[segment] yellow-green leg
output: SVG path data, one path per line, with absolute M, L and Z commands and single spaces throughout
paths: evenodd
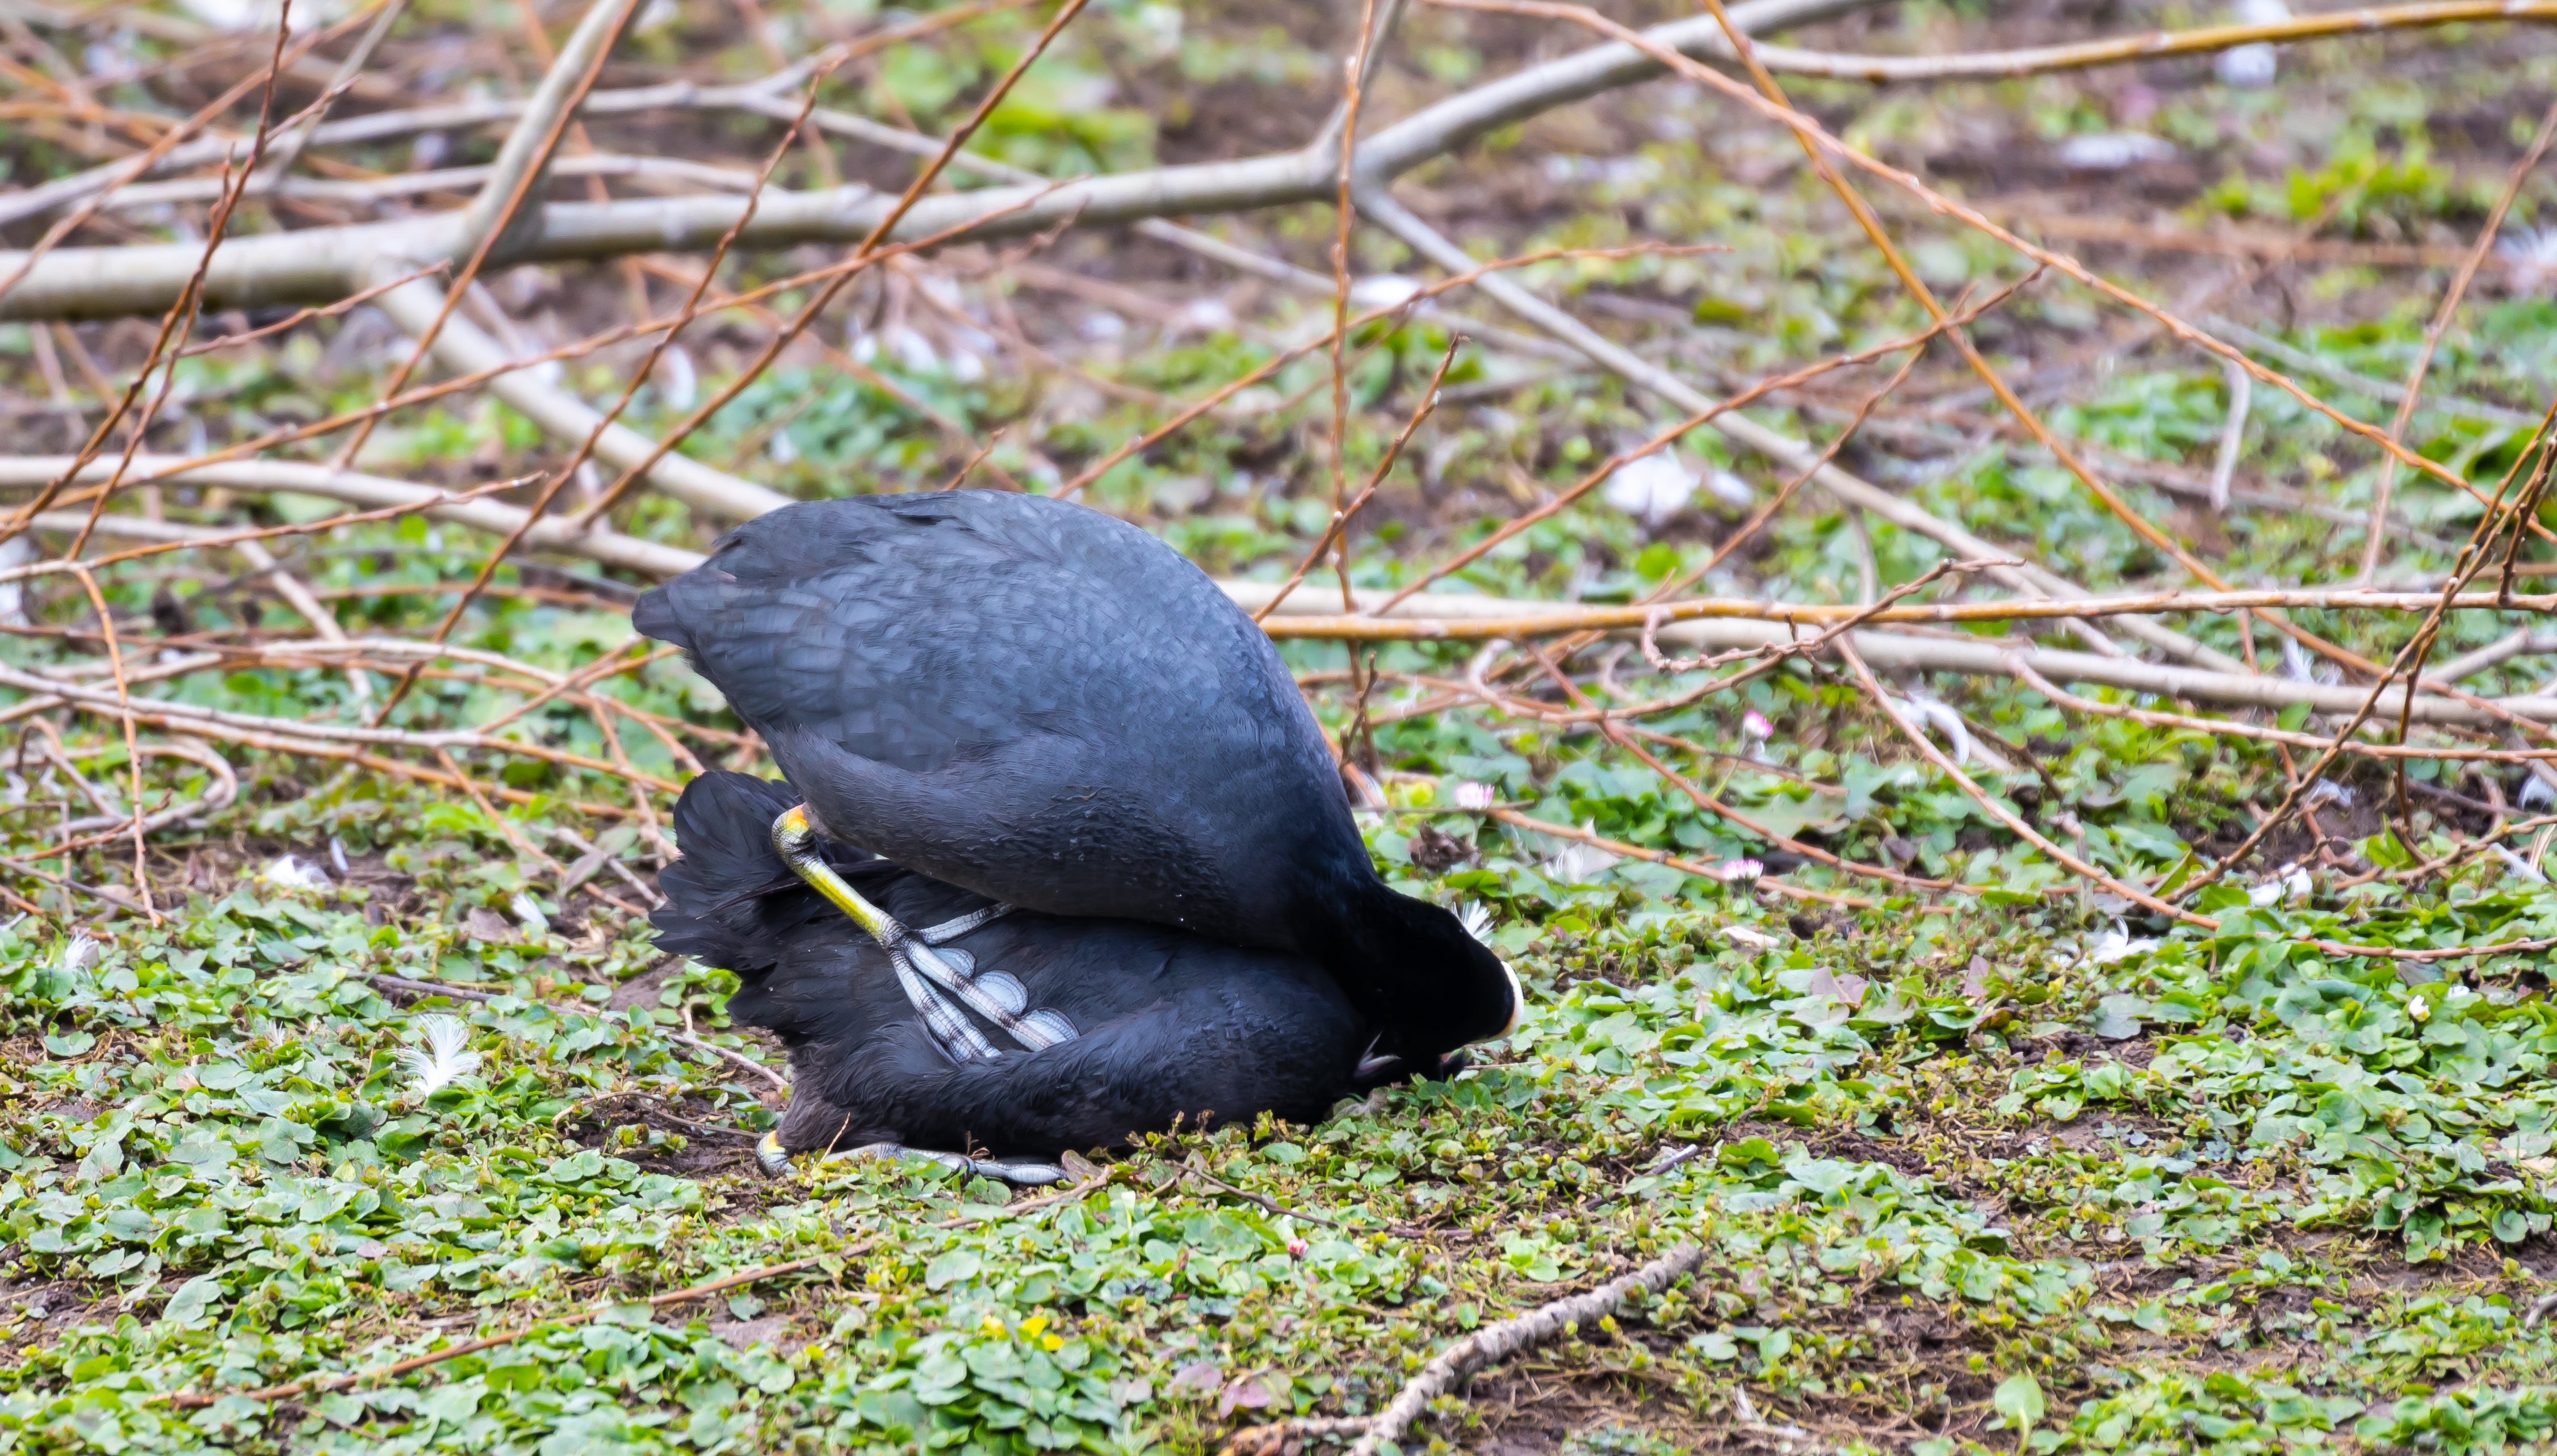
M 803 804 L 778 815 L 771 832 L 775 849 L 801 878 L 841 909 L 876 941 L 886 953 L 909 999 L 941 1046 L 957 1060 L 993 1060 L 1000 1054 L 941 992 L 947 992 L 1028 1049 L 1037 1050 L 1074 1038 L 1073 1023 L 1052 1009 L 1025 1013 L 1016 981 L 988 976 L 986 985 L 958 971 L 933 950 L 927 937 L 918 937 L 856 891 L 826 863 Z M 997 981 L 1010 993 L 1009 997 L 995 993 Z
M 859 893 L 824 860 L 818 837 L 803 806 L 796 806 L 777 817 L 772 830 L 773 846 L 798 876 L 844 912 L 885 951 L 902 990 L 942 1049 L 956 1061 L 993 1060 L 999 1053 L 964 1015 L 932 990 L 914 968 L 911 937 L 902 925 Z

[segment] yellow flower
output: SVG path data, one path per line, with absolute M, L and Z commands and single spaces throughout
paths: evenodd
M 1019 1329 L 1020 1333 L 1033 1337 L 1039 1336 L 1048 1326 L 1050 1320 L 1042 1313 L 1034 1313 L 1021 1322 Z
M 1007 1327 L 1000 1317 L 990 1314 L 983 1319 L 982 1328 L 985 1333 L 992 1335 L 1004 1335 L 1007 1331 Z
M 1052 1352 L 1060 1349 L 1065 1342 L 1061 1336 L 1053 1334 L 1048 1334 L 1040 1341 L 1041 1348 L 1047 1351 Z

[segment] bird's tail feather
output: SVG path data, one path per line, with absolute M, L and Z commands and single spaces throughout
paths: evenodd
M 777 816 L 800 801 L 785 783 L 718 770 L 697 777 L 686 786 L 675 809 L 674 826 L 683 854 L 659 875 L 660 890 L 668 902 L 653 914 L 659 948 L 747 976 L 770 968 L 775 943 L 755 933 L 764 922 L 766 896 L 795 891 L 813 900 L 771 845 L 771 825 Z

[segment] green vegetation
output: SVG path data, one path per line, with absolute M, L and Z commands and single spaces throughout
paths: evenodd
M 2073 877 L 1911 750 L 1836 663 L 1794 659 L 1733 689 L 1602 641 L 1555 663 L 1594 704 L 1636 705 L 1662 764 L 1769 832 L 1947 889 L 1928 892 L 1788 858 L 1593 728 L 1524 656 L 1498 664 L 1506 707 L 1463 694 L 1474 644 L 1286 645 L 1322 717 L 1388 801 L 1365 816 L 1377 860 L 1414 894 L 1486 903 L 1532 1000 L 1525 1024 L 1453 1082 L 1393 1090 L 1317 1125 L 1196 1128 L 1095 1160 L 1066 1191 L 1032 1195 L 906 1164 L 805 1160 L 773 1180 L 749 1156 L 776 1110 L 777 1048 L 727 1023 L 728 974 L 657 957 L 641 909 L 670 782 L 708 761 L 766 767 L 705 684 L 629 636 L 629 582 L 581 563 L 507 566 L 387 722 L 401 730 L 487 726 L 523 752 L 394 745 L 369 764 L 223 739 L 237 782 L 103 714 L 33 713 L 1 782 L 0 1026 L 0 1452 L 1179 1452 L 1289 1416 L 1370 1414 L 1454 1339 L 1697 1242 L 1697 1275 L 1477 1379 L 1402 1444 L 1619 1456 L 1714 1449 L 2060 1453 L 2557 1450 L 2557 1322 L 2539 1318 L 2557 1210 L 2557 1028 L 2545 949 L 2388 959 L 2314 944 L 2443 953 L 2557 937 L 2548 819 L 2511 762 L 2344 760 L 2295 825 L 2192 902 L 2217 929 L 2167 923 Z M 2249 348 L 2355 419 L 2385 427 L 2450 270 L 2403 259 L 2476 236 L 2557 76 L 2545 39 L 2477 28 L 2288 49 L 2278 90 L 2212 84 L 2202 64 L 1914 89 L 1805 80 L 1790 91 L 1853 141 L 2027 220 L 2294 233 L 2337 250 L 2296 259 L 2068 243 L 2146 295 L 2243 323 Z M 814 332 L 844 355 L 791 354 L 683 447 L 796 495 L 1061 480 L 1328 324 L 1331 300 L 1253 285 L 1127 232 L 1069 232 L 1035 250 L 1046 284 L 979 248 L 865 285 Z M 1784 137 L 1665 84 L 1538 117 L 1414 175 L 1415 202 L 1481 255 L 1710 241 L 1720 252 L 1553 259 L 1512 276 L 1714 389 L 1911 332 L 1924 319 Z M 2220 365 L 2047 275 L 1980 320 L 1973 336 L 2139 511 L 2243 585 L 2350 582 L 2382 457 L 2280 389 L 2255 387 L 2229 512 L 2200 504 L 2232 402 Z M 1461 293 L 1448 314 L 1376 325 L 1348 348 L 1344 477 L 1364 479 L 1459 332 L 1447 393 L 1349 539 L 1354 585 L 1410 585 L 1672 418 Z M 1324 16 L 1100 2 L 979 138 L 980 152 L 1057 176 L 1295 146 L 1319 126 L 1337 68 Z M 2255 739 L 2076 714 L 2001 678 L 1896 681 L 1958 718 L 1986 792 L 2107 874 L 2176 887 L 2257 826 L 2310 760 Z M 1917 581 L 1942 548 L 1811 492 L 1724 554 L 1786 474 L 1698 432 L 1680 447 L 1706 489 L 1652 523 L 1589 494 L 1446 577 L 1439 591 L 1619 603 L 1697 574 L 1693 592 L 1835 603 Z M 1948 348 L 1879 399 L 1898 357 L 1752 405 L 1750 418 L 1823 445 L 1872 404 L 1841 463 L 2097 592 L 2173 588 L 2177 569 L 2011 424 Z M 1317 351 L 1095 481 L 1088 497 L 1231 577 L 1282 580 L 1331 521 L 1329 363 Z M 365 721 L 346 673 L 284 654 L 304 628 L 228 557 L 189 550 L 98 573 L 125 666 L 210 645 L 232 656 L 133 692 L 286 723 Z M 2405 443 L 2478 481 L 2533 464 L 2557 337 L 2545 277 L 2557 183 L 2539 174 L 2435 360 Z M 185 362 L 153 450 L 221 447 L 369 403 L 406 349 L 362 311 Z M 355 637 L 427 635 L 491 543 L 414 518 L 277 545 Z M 824 102 L 938 135 L 1017 57 L 1037 17 L 1002 10 L 835 76 Z M 459 487 L 560 464 L 566 447 L 497 402 L 464 394 L 386 421 L 362 467 Z M 639 28 L 633 73 L 749 77 L 875 7 L 680 4 Z M 1415 6 L 1370 99 L 1389 115 L 1549 54 L 1547 32 Z M 1952 52 L 2086 34 L 2086 17 L 1911 2 L 1813 35 L 1846 49 Z M 32 578 L 0 660 L 108 680 L 85 588 Z M 2481 516 L 2468 494 L 2398 471 L 2388 579 L 2437 581 Z M 491 289 L 551 344 L 625 307 L 622 271 L 519 269 Z M 1902 199 L 1878 199 L 1917 266 L 1950 297 L 2018 283 L 2019 263 Z M 689 333 L 685 384 L 656 376 L 625 419 L 661 433 L 735 375 L 763 335 L 728 318 Z M 595 117 L 599 146 L 750 166 L 774 140 L 765 117 L 682 127 Z M 1212 223 L 1235 243 L 1326 270 L 1333 216 L 1312 206 Z M 2047 162 L 2056 144 L 2130 129 L 2173 141 L 2181 161 L 2089 179 Z M 169 487 L 168 516 L 227 525 L 317 520 L 329 503 Z M 90 166 L 69 125 L 8 116 L 0 148 L 13 183 Z M 419 0 L 388 52 L 419 71 L 488 18 L 461 0 Z M 1483 796 L 1544 824 L 1715 865 L 1754 856 L 1770 873 L 1724 881 L 1594 850 L 1481 810 Z M 44 400 L 55 334 L 0 325 L 0 394 Z M 2385 661 L 2414 617 L 2300 610 L 2304 629 Z M 614 516 L 631 535 L 699 548 L 714 527 L 644 493 Z M 437 1014 L 460 1018 L 473 1064 L 430 1090 L 411 1065 Z M 2211 616 L 2178 627 L 2284 673 L 2285 638 Z M 149 836 L 144 915 L 121 823 L 131 798 L 185 812 Z M 611 400 L 637 353 L 571 358 L 562 386 Z M 2539 620 L 2475 611 L 2445 629 L 2436 662 Z M 748 287 L 809 266 L 800 254 L 731 258 L 722 283 Z M 2542 652 L 2466 680 L 2490 696 L 2545 682 Z M 1051 285 L 1068 272 L 1160 302 L 1160 319 Z M 2099 29 L 2204 24 L 2217 10 L 2140 4 Z M 185 114 L 142 79 L 98 83 L 107 104 Z M 1357 274 L 1427 270 L 1362 229 Z M 87 324 L 62 332 L 129 370 L 140 345 Z M 407 140 L 336 154 L 381 173 L 412 168 Z M 487 161 L 494 131 L 454 136 L 449 166 Z M 538 676 L 623 666 L 552 697 Z M 141 61 L 175 62 L 175 45 L 112 35 Z M 2252 722 L 2332 733 L 2302 708 Z M 699 1298 L 649 1299 L 778 1265 Z M 825 183 L 803 152 L 776 179 Z
M 1850 931 L 1801 937 L 1745 901 L 1669 902 L 1603 881 L 1509 897 L 1503 937 L 1534 991 L 1530 1021 L 1477 1071 L 1309 1127 L 1229 1128 L 1148 1146 L 1062 1201 L 876 1164 L 808 1165 L 780 1183 L 752 1171 L 741 1135 L 770 1120 L 736 1067 L 668 1044 L 678 1002 L 715 1006 L 721 979 L 685 979 L 615 1011 L 606 989 L 650 964 L 643 933 L 473 941 L 425 917 L 382 929 L 336 898 L 244 886 L 97 955 L 23 927 L 9 933 L 9 1150 L 0 1204 L 15 1261 L 16 1366 L 0 1398 L 11 1449 L 834 1449 L 1115 1450 L 1205 1441 L 1229 1415 L 1374 1408 L 1425 1348 L 1689 1238 L 1711 1251 L 1697 1279 L 1538 1361 L 1599 1412 L 1677 1433 L 1682 1412 L 1738 1403 L 1845 1442 L 1894 1418 L 2001 1447 L 2241 1451 L 2335 1435 L 2469 1450 L 2557 1437 L 2556 1336 L 2523 1324 L 2533 1285 L 2513 1258 L 2548 1229 L 2554 1024 L 2518 962 L 2449 978 L 2301 953 L 2336 913 L 2228 906 L 2219 935 L 2083 948 L 2076 914 L 1868 916 Z M 420 1031 L 366 977 L 454 979 L 493 997 L 460 1004 L 479 1068 L 423 1098 L 397 1057 Z M 2413 945 L 2549 930 L 2557 899 L 2539 891 L 2368 906 L 2358 932 Z M 236 1396 L 185 1413 L 166 1399 L 371 1367 L 531 1321 L 531 1336 L 422 1372 L 272 1407 Z M 614 1301 L 800 1257 L 816 1267 L 685 1307 Z M 1544 880 L 1499 858 L 1467 878 Z M 544 1329 L 540 1318 L 602 1306 L 594 1323 Z M 1516 1378 L 1494 1376 L 1451 1439 Z M 1289 1212 L 1229 1196 L 1190 1167 Z

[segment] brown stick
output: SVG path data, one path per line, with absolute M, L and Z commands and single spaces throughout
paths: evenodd
M 2557 10 L 2545 11 L 2504 0 L 2454 0 L 2450 2 L 2351 8 L 2259 25 L 2241 24 L 2201 27 L 2003 52 L 1934 56 L 1857 56 L 1765 45 L 1756 48 L 1769 69 L 1790 74 L 1885 82 L 1925 81 L 1976 77 L 2012 77 L 2216 53 L 2255 44 L 2282 44 L 2473 22 L 2549 20 L 2557 17 Z
M 2216 929 L 2217 922 L 2172 905 L 2062 849 L 1988 794 L 1901 714 L 1897 706 L 1847 639 L 1837 642 L 1838 654 L 1891 725 L 1985 812 L 2058 863 L 2154 913 L 2169 915 L 2189 924 Z
M 1960 888 L 1952 882 L 1928 879 L 1846 859 L 1821 848 L 1782 836 L 1737 811 L 1674 769 L 1626 735 L 1605 714 L 1598 716 L 1596 726 L 1612 741 L 1664 777 L 1701 809 L 1781 849 L 1844 872 L 1917 888 L 1945 890 Z M 1549 658 L 1532 646 L 1527 648 L 1539 665 L 1577 706 L 1590 707 L 1586 696 Z
M 1056 493 L 1069 498 L 1125 461 L 1148 449 L 1219 406 L 1244 389 L 1279 372 L 1284 366 L 1330 343 L 1338 331 L 1328 331 L 1322 335 L 1284 350 L 1178 412 L 1173 418 L 1119 447 L 1066 482 Z M 1352 330 L 1397 314 L 1497 271 L 1564 258 L 1617 258 L 1647 254 L 1720 250 L 1641 245 L 1632 247 L 1585 249 L 1547 249 L 1482 263 L 1425 286 L 1406 300 L 1370 309 L 1348 321 Z
M 471 251 L 430 326 L 418 334 L 411 349 L 376 398 L 397 394 L 427 357 L 453 311 L 515 222 L 534 188 L 546 178 L 550 161 L 635 10 L 635 0 L 598 0 L 534 94 L 523 119 L 500 151 L 495 173 L 468 208 L 465 225 Z M 350 466 L 380 417 L 374 414 L 357 426 L 353 438 L 340 446 L 335 463 Z
M 1265 622 L 1337 541 L 1346 552 L 1346 533 L 1351 518 L 1375 495 L 1414 433 L 1436 408 L 1440 386 L 1465 340 L 1460 334 L 1452 336 L 1420 399 L 1358 493 L 1344 503 L 1340 490 L 1334 492 L 1334 509 L 1324 531 L 1267 603 L 1252 613 L 1256 623 Z M 1344 608 L 1354 606 L 1343 564 Z M 1336 346 L 1339 336 L 1337 324 L 1334 336 Z
M 1902 350 L 1919 348 L 1940 333 L 2004 302 L 2018 284 L 1998 292 L 1953 320 L 1938 322 L 1919 332 L 1770 376 L 1700 410 L 1632 449 L 1608 458 L 1549 501 L 1504 523 L 1487 537 L 1396 592 L 1374 610 L 1378 615 L 1482 557 L 1508 539 L 1553 515 L 1604 482 L 1619 466 L 1667 446 L 1697 427 L 1776 392 L 1793 388 L 1836 370 L 1874 360 Z M 1759 525 L 1775 508 L 1773 503 L 1752 520 Z M 1730 547 L 1718 548 L 1713 561 L 1718 562 Z M 1732 538 L 1735 543 L 1746 538 L 1746 530 Z M 1817 469 L 1801 472 L 1807 477 Z
M 85 441 L 73 465 L 47 485 L 36 500 L 0 524 L 0 542 L 16 537 L 102 450 L 116 427 L 129 414 L 169 348 L 184 339 L 202 306 L 204 281 L 238 200 L 239 191 L 265 149 L 273 116 L 277 77 L 286 60 L 291 0 L 285 0 L 279 11 L 274 51 L 263 76 L 264 92 L 249 162 L 235 184 L 229 177 L 226 157 L 223 197 L 214 209 L 195 270 L 163 318 L 141 367 Z M 139 451 L 154 414 L 175 384 L 174 367 L 163 372 L 162 384 L 138 421 L 128 429 L 126 445 L 91 510 L 91 523 Z M 88 534 L 84 527 L 69 554 L 74 556 Z
M 2323 736 L 2226 720 L 2212 720 L 2127 707 L 2085 698 L 2052 684 L 2021 657 L 2010 657 L 2009 668 L 2017 680 L 2058 706 L 2073 712 L 2219 736 L 2235 736 L 2288 747 L 2325 748 L 2332 740 Z M 2344 750 L 2352 755 L 2389 759 L 2399 758 L 2498 762 L 2557 761 L 2557 749 L 2495 749 L 2466 745 L 2428 746 L 2399 743 L 2370 743 L 2357 740 L 2347 740 Z
M 1430 1360 L 1376 1416 L 1361 1418 L 1310 1418 L 1247 1428 L 1227 1440 L 1222 1456 L 1253 1456 L 1276 1451 L 1288 1435 L 1358 1433 L 1349 1456 L 1374 1456 L 1380 1444 L 1400 1440 L 1433 1400 L 1452 1391 L 1469 1375 L 1611 1315 L 1618 1305 L 1637 1291 L 1655 1296 L 1701 1264 L 1704 1251 L 1695 1244 L 1681 1244 L 1651 1262 L 1591 1290 L 1550 1301 L 1531 1311 L 1478 1329 Z
M 2423 385 L 2441 339 L 2483 263 L 2492 250 L 2494 240 L 2529 175 L 2539 165 L 2557 134 L 2557 102 L 2552 102 L 2525 152 L 2510 169 L 2505 186 L 2451 282 L 2426 331 L 2416 360 L 2410 368 L 2398 407 L 2387 432 L 2391 442 L 2402 442 L 2418 406 Z M 2397 471 L 2394 460 L 2383 461 L 2373 498 L 2356 585 L 2366 585 L 2375 579 L 2385 539 L 2385 528 Z
M 628 489 L 662 459 L 746 388 L 796 338 L 812 325 L 859 273 L 886 258 L 889 235 L 1022 76 L 1083 8 L 1087 0 L 1065 0 L 1045 28 L 982 99 L 966 121 L 952 133 L 938 155 L 922 170 L 890 208 L 785 328 L 775 333 L 736 377 L 686 415 L 654 444 L 646 458 L 628 469 L 603 496 L 607 502 Z
M 0 278 L 0 296 L 5 296 L 28 275 L 54 246 L 100 210 L 106 198 L 118 187 L 147 173 L 182 143 L 214 120 L 266 78 L 260 73 L 254 73 L 236 82 L 189 118 L 173 126 L 144 153 L 114 165 L 118 169 L 103 181 L 98 195 L 52 225 L 32 247 L 19 256 L 18 265 L 6 278 Z M 368 18 L 369 12 L 362 12 L 329 28 L 315 29 L 295 41 L 285 60 L 287 65 L 300 60 L 311 48 Z
M 752 1268 L 677 1290 L 561 1315 L 402 1361 L 357 1372 L 321 1377 L 246 1391 L 215 1394 L 181 1392 L 167 1397 L 175 1409 L 199 1409 L 232 1398 L 269 1403 L 310 1394 L 342 1390 L 366 1381 L 391 1379 L 458 1358 L 512 1343 L 547 1327 L 567 1328 L 594 1321 L 625 1302 L 639 1302 L 653 1308 L 707 1297 L 727 1290 L 818 1266 L 825 1257 L 814 1257 Z M 877 1241 L 872 1240 L 845 1252 L 845 1256 L 864 1252 Z
M 1533 832 L 1575 841 L 1620 856 L 1657 863 L 1701 877 L 1727 882 L 1725 872 L 1711 865 L 1601 836 L 1589 831 L 1536 819 L 1514 810 L 1496 807 L 1481 812 L 1491 819 Z M 1776 878 L 1763 876 L 1755 881 L 1756 887 L 1768 889 L 1786 897 L 1811 900 L 1852 908 L 1873 908 L 1878 902 L 1864 898 L 1797 886 Z
M 2427 612 L 2444 603 L 2438 594 L 2315 588 L 2163 593 L 2069 598 L 2024 598 L 1870 606 L 1851 603 L 1801 603 L 1722 597 L 1618 605 L 1555 605 L 1505 617 L 1477 617 L 1281 615 L 1264 624 L 1273 636 L 1309 636 L 1348 640 L 1481 640 L 1552 635 L 1566 632 L 1653 629 L 1679 621 L 1743 620 L 1821 626 L 1842 623 L 1952 623 L 2059 621 L 2183 612 L 2222 613 L 2270 608 Z M 2503 596 L 2493 592 L 2457 593 L 2444 609 L 2557 612 L 2557 594 Z M 1400 596 L 1373 609 L 1387 610 Z
M 2411 467 L 2475 495 L 2476 487 L 2458 472 L 2388 440 L 2384 431 L 2343 413 L 2292 380 L 2135 293 L 2090 270 L 2075 258 L 2032 243 L 1968 205 L 1951 199 L 1904 169 L 1895 167 L 1836 137 L 1812 116 L 1770 100 L 1717 71 L 1689 63 L 1686 58 L 1583 5 L 1547 0 L 1429 0 L 1445 7 L 1567 20 L 1637 49 L 1685 77 L 1704 84 L 1772 122 L 1792 128 L 1828 155 L 1910 194 L 1938 214 L 1951 218 L 2160 324 L 2179 340 L 2237 364 L 2260 382 L 2279 388 L 2305 406 Z
M 549 510 L 557 495 L 589 460 L 607 430 L 617 421 L 677 336 L 700 314 L 704 295 L 742 228 L 751 220 L 773 172 L 793 144 L 825 78 L 832 72 L 841 58 L 828 59 L 811 78 L 800 116 L 767 156 L 757 175 L 737 223 L 724 233 L 672 324 L 656 337 L 644 359 L 631 373 L 617 400 L 594 423 L 567 463 L 551 473 L 517 529 L 484 558 L 476 574 L 444 614 L 431 634 L 432 642 L 445 642 L 503 563 Z M 395 682 L 372 720 L 380 725 L 417 682 L 414 667 Z

